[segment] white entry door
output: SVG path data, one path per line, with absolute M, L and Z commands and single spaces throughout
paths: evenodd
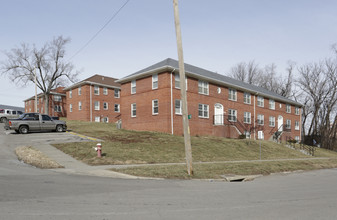
M 223 105 L 222 105 L 218 103 L 216 103 L 214 107 L 214 124 L 217 125 L 222 125 L 224 124 L 224 120 Z
M 283 131 L 283 118 L 280 114 L 278 117 L 278 126 L 277 124 L 278 127 L 278 131 Z

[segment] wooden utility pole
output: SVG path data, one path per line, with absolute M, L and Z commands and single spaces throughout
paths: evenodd
M 188 118 L 187 99 L 186 91 L 185 76 L 184 64 L 183 53 L 182 45 L 181 32 L 179 15 L 178 0 L 173 0 L 174 13 L 175 21 L 175 26 L 177 43 L 178 57 L 179 63 L 180 85 L 181 90 L 182 106 L 182 112 L 183 126 L 184 134 L 185 152 L 188 175 L 193 175 L 192 162 L 192 157 L 191 142 L 189 124 Z

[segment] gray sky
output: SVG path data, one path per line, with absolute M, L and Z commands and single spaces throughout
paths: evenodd
M 262 67 L 271 63 L 276 63 L 278 72 L 283 73 L 288 60 L 294 61 L 299 65 L 323 59 L 332 56 L 331 45 L 337 42 L 337 1 L 331 0 L 213 0 L 206 1 L 198 0 L 180 0 L 179 4 L 185 62 L 203 68 L 223 74 L 227 74 L 231 67 L 240 62 L 254 60 Z M 98 74 L 119 78 L 123 77 L 169 57 L 177 60 L 177 55 L 172 0 L 131 0 L 118 15 L 88 46 L 71 60 L 77 69 L 81 71 L 79 80 Z M 4 51 L 9 51 L 24 42 L 39 46 L 59 35 L 72 38 L 72 42 L 68 45 L 66 59 L 72 57 L 111 17 L 123 4 L 125 0 L 21 0 L 0 0 L 1 5 L 0 22 L 0 62 L 5 60 Z M 23 106 L 23 100 L 35 94 L 33 83 L 23 88 L 12 83 L 6 77 L 0 76 L 0 104 Z

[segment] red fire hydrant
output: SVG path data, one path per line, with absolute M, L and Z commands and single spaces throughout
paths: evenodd
M 101 157 L 102 155 L 102 147 L 101 143 L 97 143 L 97 149 L 96 147 L 97 151 L 97 157 Z

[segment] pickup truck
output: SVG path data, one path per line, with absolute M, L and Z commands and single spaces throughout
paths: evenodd
M 10 109 L 0 109 L 0 122 L 3 123 L 9 119 L 12 119 L 17 118 L 22 114 L 24 113 L 22 111 L 18 111 Z
M 29 132 L 44 131 L 50 131 L 65 132 L 67 128 L 66 122 L 64 121 L 51 119 L 53 118 L 49 116 L 44 114 L 34 113 L 24 113 L 26 114 L 22 114 L 19 118 L 15 119 L 9 119 L 4 126 L 6 130 L 15 130 L 17 133 L 26 134 Z

